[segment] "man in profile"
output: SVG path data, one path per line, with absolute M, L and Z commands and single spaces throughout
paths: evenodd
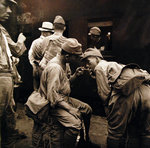
M 136 64 L 131 63 L 127 65 L 121 64 L 113 61 L 109 62 L 103 59 L 99 51 L 92 48 L 88 48 L 84 53 L 82 60 L 86 61 L 85 67 L 90 69 L 91 73 L 95 75 L 95 76 L 99 98 L 102 102 L 107 116 L 108 125 L 107 148 L 119 148 L 124 147 L 145 148 L 149 148 L 150 146 L 150 87 L 150 74 L 145 70 L 143 70 Z
M 10 13 L 12 12 L 10 8 L 12 4 L 17 4 L 17 2 L 13 0 L 1 0 L 0 3 L 0 84 L 1 82 L 0 89 L 0 111 L 1 131 L 1 147 L 4 148 L 15 148 L 15 141 L 17 137 L 18 139 L 19 134 L 18 130 L 16 127 L 16 114 L 14 110 L 14 106 L 15 106 L 13 95 L 14 85 L 14 79 L 16 75 L 15 67 L 12 56 L 19 57 L 23 54 L 26 49 L 24 42 L 26 38 L 25 37 L 22 33 L 19 34 L 18 39 L 16 43 L 12 40 L 9 34 L 5 28 L 1 25 L 1 23 L 6 21 L 9 17 Z

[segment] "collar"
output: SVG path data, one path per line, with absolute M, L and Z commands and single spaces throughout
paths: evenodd
M 42 39 L 46 38 L 42 35 L 39 37 Z

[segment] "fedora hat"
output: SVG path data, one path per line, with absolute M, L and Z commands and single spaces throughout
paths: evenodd
M 93 35 L 91 34 L 96 35 L 100 35 L 101 34 L 101 30 L 97 27 L 92 27 L 89 32 L 88 35 Z
M 62 45 L 62 49 L 67 52 L 73 54 L 82 55 L 82 45 L 74 38 L 68 38 L 64 44 Z
M 38 29 L 41 31 L 47 31 L 54 32 L 53 25 L 51 22 L 43 22 L 42 25 L 43 26 Z

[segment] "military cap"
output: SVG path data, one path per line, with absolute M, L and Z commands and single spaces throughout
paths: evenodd
M 101 57 L 99 58 L 103 59 L 103 57 L 99 50 L 98 50 L 94 48 L 90 48 L 86 49 L 86 50 L 83 54 L 81 60 L 82 60 L 88 57 L 94 57 L 92 56 L 97 57 Z
M 67 52 L 73 54 L 82 55 L 82 45 L 74 38 L 68 38 L 64 44 L 62 45 L 62 49 Z
M 65 22 L 63 18 L 61 17 L 63 16 L 57 15 L 55 18 L 53 23 L 56 24 L 60 24 L 65 25 Z
M 89 35 L 93 35 L 91 34 L 96 35 L 100 35 L 101 34 L 101 30 L 97 27 L 93 27 L 89 30 L 91 31 L 87 34 Z

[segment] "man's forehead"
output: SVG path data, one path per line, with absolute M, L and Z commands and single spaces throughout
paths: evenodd
M 1 3 L 7 2 L 7 0 L 0 0 L 0 4 Z

